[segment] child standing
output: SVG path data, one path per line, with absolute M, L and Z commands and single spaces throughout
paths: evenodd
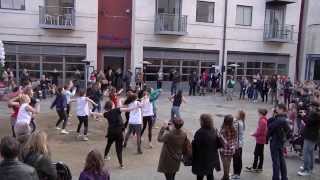
M 231 176 L 231 179 L 237 180 L 235 179 L 240 179 L 240 175 L 242 170 L 242 153 L 244 141 L 244 133 L 246 128 L 245 125 L 245 119 L 246 115 L 244 111 L 240 110 L 237 115 L 236 120 L 234 123 L 234 126 L 237 132 L 237 138 L 235 154 L 233 156 L 233 165 L 234 175 Z
M 267 121 L 268 121 L 266 116 L 268 112 L 266 109 L 260 109 L 258 110 L 259 118 L 258 126 L 255 133 L 251 134 L 256 140 L 256 144 L 254 152 L 254 161 L 252 167 L 246 167 L 247 171 L 252 172 L 261 172 L 263 171 L 264 153 L 264 145 L 266 144 L 267 140 Z
M 61 130 L 61 134 L 69 134 L 69 132 L 65 130 L 65 129 L 67 125 L 67 120 L 68 120 L 66 112 L 67 108 L 67 99 L 65 94 L 64 93 L 64 88 L 60 88 L 62 87 L 58 88 L 56 97 L 51 106 L 51 108 L 52 110 L 55 106 L 56 108 L 57 113 L 59 117 L 59 118 L 56 124 L 56 128 L 57 130 Z M 61 122 L 63 122 L 62 131 L 61 128 L 59 126 Z
M 76 106 L 76 111 L 79 122 L 77 129 L 77 133 L 79 133 L 78 137 L 84 141 L 88 141 L 87 133 L 88 131 L 88 119 L 90 111 L 89 104 L 90 103 L 95 106 L 97 106 L 97 105 L 94 101 L 87 97 L 86 96 L 86 92 L 82 90 L 81 90 L 79 94 L 79 97 L 75 100 L 71 100 L 71 102 L 72 102 L 76 101 L 77 107 Z M 80 132 L 83 123 L 84 125 L 84 129 L 83 136 Z
M 223 124 L 220 132 L 221 136 L 225 141 L 225 142 L 222 149 L 221 150 L 221 158 L 223 166 L 223 176 L 222 180 L 229 180 L 229 175 L 231 162 L 232 158 L 235 153 L 235 148 L 237 137 L 237 133 L 235 128 L 234 127 L 234 120 L 232 116 L 233 115 L 229 115 L 225 116 Z

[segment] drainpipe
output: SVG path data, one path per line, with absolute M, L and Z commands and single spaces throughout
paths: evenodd
M 224 68 L 226 68 L 225 63 L 226 59 L 225 61 L 226 53 L 226 38 L 227 22 L 228 6 L 228 0 L 225 0 L 225 4 L 224 17 L 223 36 L 223 40 L 222 55 L 221 73 L 221 77 L 222 77 L 221 81 L 221 85 L 222 95 L 224 94 L 224 89 L 225 73 L 226 69 Z
M 301 70 L 300 69 L 300 59 L 301 61 L 300 56 L 302 51 L 302 53 L 304 52 L 301 48 L 302 35 L 303 33 L 302 31 L 304 30 L 303 25 L 304 27 L 304 22 L 305 0 L 301 0 L 301 9 L 300 14 L 299 25 L 298 42 L 297 46 L 296 63 L 296 71 L 295 75 L 296 73 L 295 79 L 298 80 L 299 80 L 299 75 Z M 303 57 L 302 59 L 304 59 Z

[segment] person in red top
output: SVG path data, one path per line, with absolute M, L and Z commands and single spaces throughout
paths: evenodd
M 120 96 L 123 90 L 124 89 L 120 89 L 117 93 L 116 88 L 111 88 L 111 89 L 108 96 L 109 96 L 109 98 L 113 103 L 116 108 L 118 107 L 118 100 L 119 102 L 118 96 Z
M 22 93 L 22 91 L 20 87 L 15 90 L 14 89 L 14 94 L 15 92 L 16 96 L 12 98 L 8 101 L 8 107 L 13 109 L 11 110 L 13 110 L 11 116 L 10 115 L 11 122 L 10 120 L 12 132 L 13 137 L 16 137 L 14 130 L 15 123 L 16 121 L 20 106 L 20 96 Z
M 260 109 L 258 110 L 259 118 L 258 126 L 256 130 L 253 134 L 251 134 L 256 140 L 256 144 L 254 152 L 254 159 L 253 166 L 251 167 L 246 167 L 247 171 L 252 172 L 262 172 L 263 168 L 264 154 L 264 146 L 267 142 L 267 121 L 268 121 L 266 116 L 268 112 L 266 109 Z

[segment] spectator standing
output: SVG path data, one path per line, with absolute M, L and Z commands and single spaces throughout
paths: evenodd
M 245 122 L 246 115 L 244 111 L 240 110 L 237 115 L 236 117 L 236 121 L 234 122 L 234 126 L 237 132 L 237 137 L 235 154 L 233 156 L 233 169 L 234 173 L 231 177 L 231 179 L 237 180 L 235 179 L 240 179 L 240 177 L 242 169 L 242 156 L 244 141 L 244 133 L 246 129 Z
M 273 103 L 277 102 L 277 76 L 274 75 L 270 81 L 270 92 L 271 100 L 271 104 L 275 104 Z
M 125 83 L 125 87 L 126 89 L 124 90 L 128 91 L 130 89 L 132 77 L 132 73 L 130 69 L 129 68 L 125 74 L 124 73 L 123 79 Z
M 247 167 L 246 169 L 250 172 L 261 172 L 263 171 L 264 155 L 264 145 L 266 144 L 267 136 L 267 120 L 266 116 L 268 112 L 266 109 L 260 109 L 258 110 L 259 118 L 258 126 L 256 130 L 253 134 L 250 134 L 256 139 L 256 143 L 254 153 L 254 161 L 252 167 Z
M 231 162 L 232 158 L 235 153 L 235 148 L 237 137 L 237 133 L 235 128 L 234 127 L 234 120 L 232 116 L 233 115 L 226 115 L 224 119 L 220 132 L 221 136 L 224 140 L 223 146 L 221 150 L 220 149 L 222 163 L 223 165 L 223 176 L 221 180 L 229 180 L 229 175 Z
M 91 151 L 90 151 L 86 158 L 85 166 L 83 170 L 80 175 L 79 180 L 110 180 L 110 176 L 108 171 L 105 166 L 102 154 L 97 150 L 93 150 Z
M 27 86 L 25 85 L 29 84 L 30 80 L 30 77 L 28 72 L 27 69 L 23 69 L 21 76 L 20 82 L 22 86 Z
M 158 168 L 158 172 L 165 174 L 166 180 L 175 180 L 175 176 L 178 171 L 179 171 L 181 162 L 181 157 L 186 139 L 187 138 L 187 134 L 181 129 L 184 123 L 183 120 L 176 118 L 176 119 L 171 122 L 173 123 L 164 123 L 163 127 L 160 130 L 158 137 L 158 141 L 162 143 L 164 143 L 163 144 L 159 161 Z
M 1 156 L 3 159 L 0 163 L 0 179 L 3 180 L 39 180 L 36 170 L 32 167 L 25 164 L 17 160 L 17 159 L 19 152 L 19 144 L 15 138 L 7 136 L 6 136 L 1 139 L 0 146 L 0 152 Z
M 196 72 L 194 70 L 193 73 L 190 75 L 189 80 L 189 96 L 193 95 L 194 97 L 196 94 L 196 88 L 198 81 L 198 77 Z
M 52 164 L 51 157 L 51 153 L 50 155 L 47 139 L 47 134 L 43 132 L 33 132 L 24 147 L 22 151 L 22 158 L 23 162 L 35 168 L 39 177 L 40 180 L 56 180 L 57 178 L 57 173 L 55 168 Z
M 285 142 L 287 141 L 288 133 L 290 129 L 288 121 L 287 114 L 286 116 L 287 110 L 286 105 L 282 104 L 278 104 L 276 109 L 274 113 L 274 116 L 268 120 L 268 132 L 267 139 L 270 140 L 270 150 L 271 154 L 272 162 L 273 173 L 272 180 L 288 180 L 287 173 L 287 169 L 286 162 L 285 160 L 283 151 Z
M 157 89 L 161 89 L 162 87 L 162 83 L 164 79 L 164 76 L 162 68 L 160 68 L 158 73 L 157 76 Z
M 227 82 L 227 95 L 226 100 L 228 101 L 232 101 L 233 94 L 234 92 L 234 88 L 236 84 L 236 81 L 235 81 L 233 76 L 231 76 L 229 80 Z
M 40 89 L 42 93 L 42 98 L 45 99 L 46 99 L 47 95 L 48 95 L 49 87 L 49 82 L 47 80 L 45 75 L 43 75 L 41 76 L 40 85 Z
M 170 75 L 171 85 L 171 95 L 173 95 L 177 93 L 178 84 L 180 80 L 180 77 L 178 72 L 174 69 L 171 73 Z
M 310 176 L 313 170 L 314 164 L 314 150 L 316 145 L 320 138 L 320 108 L 319 110 L 320 105 L 319 102 L 313 101 L 311 104 L 311 112 L 310 112 L 306 122 L 305 128 L 303 130 L 304 143 L 303 144 L 303 154 L 304 164 L 300 169 L 300 170 L 297 175 L 304 176 Z
M 269 83 L 268 76 L 264 76 L 266 77 L 262 80 L 261 85 L 261 92 L 262 102 L 268 103 L 269 86 Z
M 292 83 L 290 79 L 290 77 L 287 77 L 286 81 L 285 79 L 284 82 L 284 103 L 288 106 L 290 102 L 292 91 L 293 84 Z
M 194 139 L 192 143 L 192 172 L 197 176 L 197 180 L 203 180 L 205 175 L 207 178 L 207 180 L 214 180 L 213 172 L 214 170 L 219 171 L 221 170 L 218 150 L 221 146 L 218 136 L 218 132 L 213 125 L 213 120 L 210 114 L 202 114 L 200 117 L 200 123 L 201 127 L 195 134 Z
M 242 77 L 241 81 L 240 82 L 240 95 L 239 99 L 242 100 L 240 99 L 244 100 L 246 95 L 246 93 L 248 86 L 248 79 L 247 81 L 246 77 Z

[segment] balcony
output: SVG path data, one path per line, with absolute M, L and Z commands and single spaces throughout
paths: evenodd
M 74 30 L 75 28 L 75 11 L 74 7 L 65 7 L 47 6 L 39 6 L 39 23 L 41 28 L 48 29 L 55 29 Z
M 264 30 L 264 41 L 271 42 L 278 42 L 285 43 L 292 42 L 293 40 L 294 25 L 282 25 L 266 24 Z
M 266 0 L 266 3 L 272 5 L 285 5 L 293 3 L 295 3 L 298 1 L 296 0 Z
M 184 16 L 172 14 L 158 14 L 157 16 L 156 14 L 155 29 L 155 34 L 164 35 L 175 35 L 182 36 L 187 34 L 187 16 Z

